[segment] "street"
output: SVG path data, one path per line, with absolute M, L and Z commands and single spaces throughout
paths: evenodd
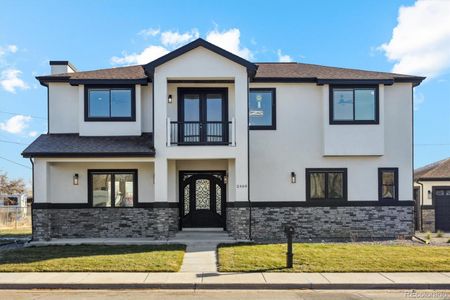
M 439 290 L 334 290 L 282 290 L 278 291 L 270 290 L 0 290 L 0 299 L 14 300 L 19 299 L 106 299 L 110 300 L 115 299 L 131 299 L 136 300 L 143 299 L 150 300 L 154 299 L 161 300 L 180 299 L 187 300 L 194 299 L 198 300 L 207 299 L 225 299 L 229 300 L 234 299 L 256 299 L 260 300 L 285 299 L 331 299 L 335 300 L 344 299 L 450 299 L 450 290 L 443 291 Z

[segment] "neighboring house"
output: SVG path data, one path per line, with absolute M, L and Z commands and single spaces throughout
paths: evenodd
M 293 63 L 252 63 L 203 40 L 198 39 L 158 59 L 143 65 L 79 72 L 67 61 L 51 61 L 52 75 L 36 77 L 48 90 L 49 132 L 39 137 L 23 152 L 23 156 L 32 158 L 34 166 L 33 239 L 103 237 L 168 238 L 184 228 L 209 227 L 226 229 L 232 236 L 242 239 L 269 240 L 284 240 L 284 226 L 294 225 L 296 239 L 392 238 L 412 235 L 414 231 L 412 180 L 413 89 L 425 78 L 413 76 Z
M 438 230 L 450 232 L 450 157 L 414 170 L 414 198 L 417 204 L 416 224 L 416 228 L 423 231 L 436 231 Z

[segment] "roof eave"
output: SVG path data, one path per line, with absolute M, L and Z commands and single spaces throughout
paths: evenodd
M 415 76 L 412 76 L 408 77 L 394 77 L 394 81 L 397 83 L 412 83 L 413 85 L 413 87 L 415 87 L 421 84 L 426 78 L 427 77 Z
M 68 151 L 67 153 L 55 152 L 27 152 L 25 151 L 20 154 L 25 158 L 29 158 L 40 157 L 46 158 L 51 157 L 65 158 L 63 157 L 72 158 L 86 158 L 93 157 L 97 158 L 106 157 L 153 157 L 155 156 L 155 151 L 149 152 L 112 152 L 108 153 L 88 152 L 79 153 L 81 152 L 69 153 Z
M 146 78 L 128 79 L 73 79 L 69 76 L 57 76 L 59 77 L 51 76 L 39 76 L 35 78 L 40 82 L 40 84 L 44 86 L 48 86 L 48 83 L 68 83 L 71 85 L 76 86 L 82 84 L 103 84 L 107 85 L 124 84 L 135 84 L 146 85 L 151 82 L 151 78 L 145 77 Z

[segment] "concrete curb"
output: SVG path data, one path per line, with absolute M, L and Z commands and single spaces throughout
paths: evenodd
M 425 289 L 446 290 L 450 289 L 450 283 L 391 283 L 369 284 L 364 283 L 360 284 L 350 283 L 297 283 L 250 283 L 246 284 L 242 283 L 95 283 L 91 284 L 77 283 L 0 283 L 0 289 L 16 289 L 20 290 L 29 289 L 196 289 L 211 290 L 215 289 L 250 290 L 271 290 L 294 289 L 336 290 L 348 289 L 350 290 L 373 289 L 387 289 L 391 290 L 398 289 L 415 289 L 420 290 Z

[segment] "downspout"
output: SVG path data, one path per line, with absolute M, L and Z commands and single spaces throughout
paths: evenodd
M 419 200 L 420 210 L 420 229 L 422 233 L 423 231 L 423 208 L 424 190 L 423 183 L 421 183 L 419 179 L 415 182 L 421 186 L 421 199 Z
M 247 83 L 247 118 L 246 116 L 247 122 L 247 153 L 248 173 L 247 187 L 248 193 L 249 217 L 249 240 L 252 240 L 252 208 L 250 196 L 250 140 L 249 119 L 249 92 L 250 92 L 249 88 L 250 80 L 250 76 L 248 76 Z
M 51 133 L 50 132 L 50 122 L 49 105 L 50 107 L 49 98 L 49 86 L 48 84 L 44 84 L 44 85 L 47 89 L 47 134 Z M 31 158 L 30 159 L 31 161 Z
M 412 146 L 411 150 L 412 160 L 412 170 L 411 170 L 413 182 L 414 180 L 414 159 L 415 161 L 414 152 L 415 152 L 414 149 L 414 85 L 412 85 L 411 88 L 411 95 L 412 99 L 411 108 L 411 138 Z M 414 232 L 415 234 L 415 218 L 413 221 L 413 225 Z M 411 187 L 414 194 L 414 186 L 414 185 L 412 182 L 412 187 Z M 420 213 L 422 219 L 422 210 Z M 421 229 L 422 227 L 422 220 L 421 222 Z M 415 217 L 413 214 L 413 218 Z M 414 197 L 414 195 L 413 194 L 413 199 Z M 413 211 L 414 213 L 414 208 Z
M 30 162 L 32 166 L 32 199 L 31 208 L 30 213 L 31 211 L 31 217 L 32 233 L 32 237 L 31 241 L 33 241 L 33 230 L 34 226 L 33 209 L 33 205 L 35 200 L 34 195 L 35 195 L 34 182 L 34 162 L 32 158 L 29 158 Z

